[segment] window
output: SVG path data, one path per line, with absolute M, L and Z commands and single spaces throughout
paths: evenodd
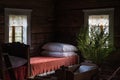
M 30 45 L 31 40 L 30 37 L 31 39 L 30 34 L 30 21 L 31 17 L 30 19 L 31 11 L 32 10 L 17 9 L 5 8 L 5 42 L 20 42 L 25 44 L 29 44 Z
M 98 26 L 99 26 L 99 27 L 101 31 L 104 30 L 105 30 L 105 33 L 109 33 L 109 15 L 90 15 L 88 19 L 89 31 L 90 32 L 91 32 L 91 28 Z
M 96 9 L 88 10 L 84 10 L 84 15 L 85 13 L 84 18 L 85 26 L 88 26 L 89 28 L 88 27 L 89 31 L 89 36 L 91 36 L 91 34 L 91 29 L 96 28 L 94 29 L 99 29 L 100 31 L 103 30 L 105 31 L 105 34 L 109 34 L 111 37 L 111 41 L 113 45 L 113 29 L 114 15 L 114 9 L 112 8 L 108 8 L 106 9 Z M 93 31 L 92 34 L 93 32 L 94 34 L 95 30 L 93 30 L 94 32 Z M 108 43 L 107 41 L 106 43 Z
M 23 26 L 10 26 L 9 29 L 9 42 L 19 42 L 23 43 Z

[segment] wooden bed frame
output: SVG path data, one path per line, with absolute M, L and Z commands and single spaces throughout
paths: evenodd
M 50 57 L 42 56 L 38 56 L 30 57 L 30 49 L 29 45 L 26 45 L 22 43 L 16 42 L 12 42 L 14 43 L 4 43 L 0 46 L 2 46 L 2 53 L 8 53 L 10 55 L 19 57 L 23 58 L 27 60 L 27 62 L 24 66 L 28 67 L 27 68 L 27 71 L 24 73 L 26 74 L 25 78 L 38 75 L 38 74 L 51 71 L 59 69 L 60 67 L 64 65 L 64 66 L 68 66 L 73 65 L 78 63 L 78 56 L 64 57 L 60 58 Z M 48 59 L 47 61 L 44 59 Z M 37 63 L 36 61 L 37 58 Z M 17 70 L 16 68 L 15 70 Z
M 24 78 L 27 78 L 29 76 L 30 73 L 29 72 L 30 70 L 29 69 L 31 69 L 29 68 L 30 66 L 29 65 L 31 64 L 29 63 L 30 62 L 29 60 L 31 59 L 29 59 L 29 52 L 31 51 L 29 50 L 29 45 L 26 45 L 22 43 L 19 43 L 19 42 L 13 42 L 13 43 L 3 43 L 1 44 L 1 59 L 3 56 L 4 53 L 8 53 L 8 55 L 15 56 L 17 57 L 23 58 L 27 60 L 27 63 L 22 66 L 20 66 L 21 67 L 13 68 L 14 71 L 15 72 L 16 80 L 19 80 L 17 78 L 19 78 L 20 80 L 24 80 L 23 78 L 21 78 L 22 75 L 21 74 L 22 74 L 21 72 L 22 72 L 23 67 L 25 69 L 25 73 L 26 75 L 23 75 Z M 5 69 L 5 65 L 2 65 L 2 68 L 6 70 L 2 70 L 2 73 L 4 76 L 2 76 L 3 80 L 9 80 L 9 78 L 6 79 L 6 75 L 8 77 L 9 76 L 10 78 L 9 71 Z M 21 73 L 20 75 L 21 75 L 21 76 L 17 75 L 17 71 L 18 69 L 21 69 L 21 70 L 18 71 L 18 73 Z M 5 63 L 1 60 L 2 64 Z M 6 63 L 7 65 L 8 63 Z M 11 68 L 12 69 L 12 67 Z M 16 75 L 17 75 L 17 76 Z M 21 78 L 21 79 L 20 78 Z

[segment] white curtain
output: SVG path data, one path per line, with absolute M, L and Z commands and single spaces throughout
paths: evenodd
M 9 26 L 22 26 L 27 27 L 27 16 L 21 15 L 9 15 Z
M 98 26 L 98 25 L 109 26 L 109 15 L 93 15 L 89 16 L 89 25 L 93 25 Z
M 93 27 L 94 26 L 103 26 L 103 29 L 106 28 L 105 31 L 107 33 L 109 33 L 109 15 L 90 15 L 89 18 L 88 22 L 89 28 L 89 29 Z
M 9 15 L 9 26 L 23 26 L 23 43 L 27 44 L 27 16 L 23 15 Z

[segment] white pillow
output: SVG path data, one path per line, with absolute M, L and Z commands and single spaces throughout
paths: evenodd
M 28 62 L 27 61 L 26 59 L 14 56 L 11 56 L 9 55 L 10 60 L 13 68 L 15 68 L 23 65 Z
M 45 56 L 56 57 L 67 57 L 75 55 L 77 55 L 77 53 L 73 52 L 60 52 L 48 51 L 43 51 L 42 50 L 41 55 Z
M 49 51 L 58 51 L 62 52 L 67 51 L 77 51 L 77 48 L 74 46 L 70 44 L 61 43 L 57 43 L 53 42 L 55 43 L 48 43 L 46 44 L 41 48 Z

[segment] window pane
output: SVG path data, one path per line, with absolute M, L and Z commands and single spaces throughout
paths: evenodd
M 23 42 L 22 37 L 23 36 L 22 31 L 22 26 L 16 26 L 15 29 L 15 41 L 18 42 Z
M 9 42 L 12 42 L 12 27 L 9 27 Z
M 16 42 L 22 42 L 22 40 L 21 36 L 16 36 L 15 39 Z
M 102 30 L 103 31 L 104 31 L 103 35 L 104 37 L 108 36 L 109 32 L 109 15 L 90 15 L 88 20 L 89 30 L 89 35 L 91 39 L 94 39 L 96 34 L 96 33 L 100 35 Z M 108 45 L 108 41 L 106 41 L 105 44 L 106 47 Z
M 29 36 L 30 32 L 28 30 L 31 30 L 29 29 L 29 25 L 28 24 L 30 18 L 29 18 L 28 13 L 29 13 L 29 11 L 28 12 L 27 15 L 24 15 L 24 14 L 18 14 L 19 15 L 9 14 L 8 16 L 10 17 L 8 19 L 9 19 L 9 23 L 6 23 L 9 24 L 9 26 L 15 26 L 15 27 L 17 26 L 18 27 L 20 28 L 20 26 L 22 26 L 21 30 L 17 28 L 17 30 L 16 31 L 18 31 L 18 33 L 14 33 L 16 35 L 12 36 L 14 39 L 12 39 L 12 41 L 16 41 L 15 37 L 18 36 L 22 34 L 22 36 L 21 37 L 22 39 L 20 40 L 20 42 L 25 43 L 25 44 L 30 43 L 30 36 Z M 5 37 L 7 41 L 8 39 Z M 29 39 L 27 39 L 28 37 Z M 23 30 L 21 31 L 21 30 Z M 17 11 L 16 11 L 17 12 Z M 31 12 L 31 11 L 30 11 Z M 28 28 L 28 29 L 27 29 Z M 6 30 L 7 31 L 7 30 Z M 14 31 L 15 32 L 15 31 Z M 27 31 L 28 31 L 28 32 Z M 7 33 L 8 34 L 8 33 Z M 29 34 L 28 33 L 29 33 Z M 28 41 L 27 41 L 28 40 Z
M 9 41 L 11 44 L 12 40 L 12 37 L 9 37 Z
M 100 30 L 101 30 L 105 29 L 105 33 L 109 33 L 109 15 L 90 15 L 88 20 L 89 30 L 89 32 L 91 28 L 99 26 Z
M 23 30 L 22 26 L 10 26 L 9 29 L 9 42 L 13 42 L 13 41 L 17 42 L 21 42 L 22 44 L 23 41 L 23 37 L 22 39 L 23 35 L 23 32 L 22 34 Z M 13 33 L 14 31 L 13 27 L 15 27 L 15 33 Z M 14 36 L 14 40 L 13 38 Z

